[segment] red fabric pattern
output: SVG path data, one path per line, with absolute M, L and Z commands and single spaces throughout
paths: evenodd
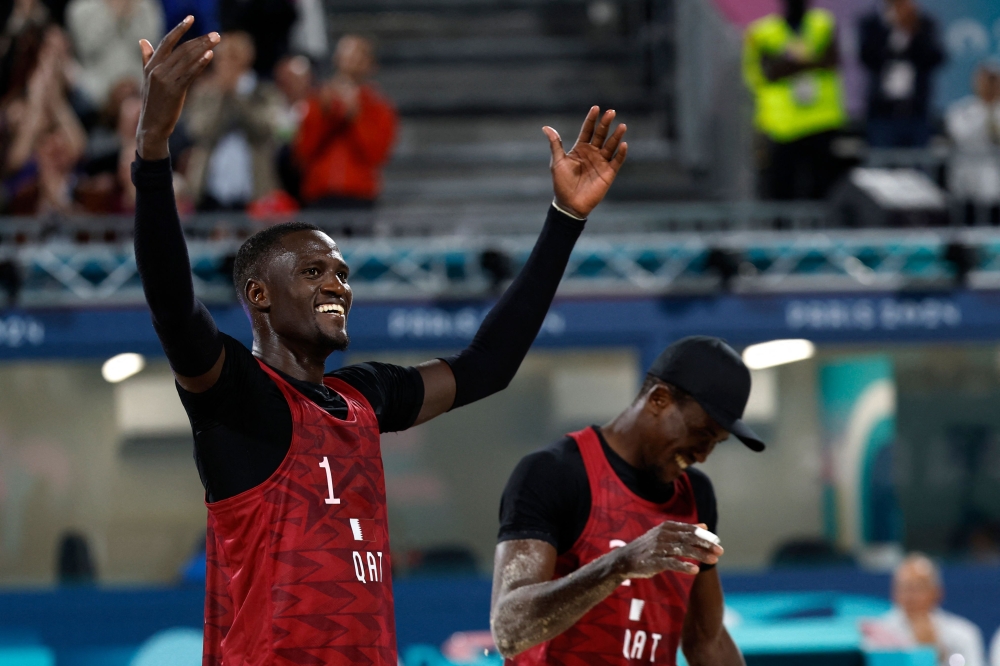
M 341 380 L 326 378 L 325 383 L 347 400 L 349 420 L 337 420 L 302 395 L 261 362 L 284 395 L 292 412 L 293 432 L 289 453 L 275 474 L 260 486 L 228 499 L 208 505 L 207 572 L 203 666 L 314 665 L 360 665 L 397 666 L 384 479 L 377 417 L 363 396 Z M 359 524 L 370 534 L 355 538 Z
M 316 96 L 309 99 L 306 115 L 303 119 L 294 143 L 294 151 L 302 173 L 301 192 L 303 199 L 309 202 L 329 196 L 375 199 L 381 190 L 381 167 L 388 159 L 395 137 L 398 120 L 395 109 L 370 86 L 362 86 L 359 91 L 359 110 L 353 119 L 346 119 L 342 105 L 335 101 L 325 112 Z
M 510 666 L 557 665 L 562 666 L 588 666 L 650 663 L 674 666 L 694 576 L 671 572 L 664 572 L 652 578 L 630 580 L 593 608 L 564 633 L 507 661 Z M 592 506 L 588 523 L 575 545 L 557 560 L 555 577 L 564 576 L 610 551 L 633 540 L 666 520 L 697 524 L 697 508 L 692 486 L 686 474 L 676 480 L 674 497 L 666 504 L 655 504 L 637 497 L 622 483 L 607 460 L 597 435 L 591 427 L 571 434 L 579 446 L 586 468 L 592 496 Z

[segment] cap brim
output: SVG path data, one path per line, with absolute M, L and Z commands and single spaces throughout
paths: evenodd
M 752 450 L 756 452 L 764 451 L 766 447 L 764 443 L 756 433 L 741 420 L 737 419 L 727 428 L 731 434 L 735 435 L 739 440 Z
M 755 452 L 760 452 L 765 450 L 766 446 L 759 436 L 748 426 L 740 419 L 734 419 L 727 417 L 717 410 L 702 405 L 703 408 L 710 417 L 734 436 L 738 438 L 742 443 Z

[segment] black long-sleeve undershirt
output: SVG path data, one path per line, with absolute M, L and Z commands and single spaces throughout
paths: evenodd
M 583 533 L 591 513 L 592 497 L 587 471 L 577 443 L 572 437 L 566 436 L 549 446 L 524 457 L 512 472 L 501 498 L 499 517 L 500 525 L 498 541 L 533 539 L 550 543 L 560 555 L 569 551 Z M 655 474 L 634 468 L 611 448 L 598 427 L 594 426 L 604 454 L 615 473 L 628 489 L 646 501 L 661 504 L 672 500 L 676 484 L 662 482 Z M 717 532 L 718 512 L 713 486 L 708 477 L 694 466 L 685 471 L 693 489 L 699 522 L 705 523 L 710 531 Z M 702 564 L 702 570 L 715 566 Z
M 520 272 L 485 319 L 469 347 L 446 360 L 452 368 L 456 383 L 456 395 L 453 408 L 460 407 L 507 388 L 537 335 L 566 268 L 572 250 L 584 227 L 585 221 L 573 219 L 552 206 L 531 254 Z
M 192 394 L 178 388 L 194 429 L 196 458 L 209 501 L 223 499 L 252 488 L 267 479 L 282 462 L 291 440 L 291 418 L 283 396 L 246 348 L 237 341 L 220 333 L 206 308 L 194 295 L 188 254 L 174 200 L 169 159 L 149 162 L 138 158 L 133 165 L 133 178 L 137 191 L 135 242 L 136 261 L 157 334 L 173 370 L 181 376 L 196 377 L 211 369 L 225 347 L 226 355 L 219 383 L 203 394 Z M 509 384 L 540 329 L 583 224 L 552 207 L 531 256 L 516 279 L 487 316 L 469 348 L 446 360 L 455 374 L 456 396 L 453 407 L 465 405 L 503 389 Z M 424 400 L 424 384 L 417 369 L 373 363 L 343 368 L 332 374 L 359 390 L 374 408 L 382 432 L 406 429 L 414 423 Z M 297 389 L 336 417 L 347 410 L 342 398 L 326 388 L 286 377 Z
M 172 369 L 181 376 L 196 377 L 208 372 L 218 360 L 223 347 L 219 331 L 204 305 L 195 298 L 189 256 L 175 202 L 170 159 L 148 161 L 137 158 L 132 167 L 132 176 L 137 192 L 134 231 L 135 258 L 147 302 L 151 310 L 153 323 Z

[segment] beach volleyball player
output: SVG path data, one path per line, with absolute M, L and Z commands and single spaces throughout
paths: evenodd
M 405 429 L 503 389 L 511 380 L 538 332 L 587 215 L 602 200 L 625 158 L 624 125 L 609 132 L 615 113 L 590 109 L 574 149 L 565 154 L 555 130 L 544 128 L 551 144 L 554 201 L 532 254 L 516 279 L 484 320 L 470 346 L 454 356 L 409 368 L 368 362 L 323 375 L 328 354 L 348 346 L 347 324 L 352 304 L 349 269 L 333 239 L 311 225 L 290 223 L 267 228 L 244 242 L 235 260 L 234 278 L 237 294 L 253 325 L 253 352 L 218 330 L 208 311 L 194 296 L 189 261 L 173 195 L 168 140 L 180 116 L 188 87 L 209 62 L 221 36 L 214 33 L 178 43 L 193 21 L 189 16 L 154 49 L 147 41 L 141 43 L 145 68 L 133 180 L 136 186 L 135 256 L 155 328 L 173 371 L 194 432 L 196 462 L 205 488 L 208 514 L 204 660 L 205 666 L 253 664 L 397 665 L 383 473 L 378 433 Z
M 496 644 L 512 666 L 592 666 L 634 663 L 675 664 L 679 644 L 691 666 L 742 666 L 744 660 L 723 625 L 723 595 L 715 564 L 723 551 L 714 534 L 718 512 L 710 479 L 691 465 L 705 462 L 717 444 L 733 434 L 754 451 L 764 450 L 763 442 L 741 419 L 750 392 L 751 376 L 738 354 L 719 339 L 699 336 L 682 339 L 666 348 L 654 362 L 635 401 L 608 424 L 584 429 L 524 458 L 512 474 L 501 500 L 499 544 L 496 549 L 491 624 Z

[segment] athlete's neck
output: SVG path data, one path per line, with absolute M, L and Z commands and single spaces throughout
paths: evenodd
M 323 350 L 314 350 L 298 348 L 272 337 L 263 339 L 254 338 L 253 354 L 269 366 L 282 372 L 287 375 L 296 379 L 322 385 L 325 371 L 325 364 L 330 352 Z
M 620 414 L 611 421 L 600 428 L 601 433 L 612 450 L 631 466 L 638 469 L 643 467 L 642 438 L 638 436 L 638 430 L 635 426 L 636 415 L 634 406 Z

